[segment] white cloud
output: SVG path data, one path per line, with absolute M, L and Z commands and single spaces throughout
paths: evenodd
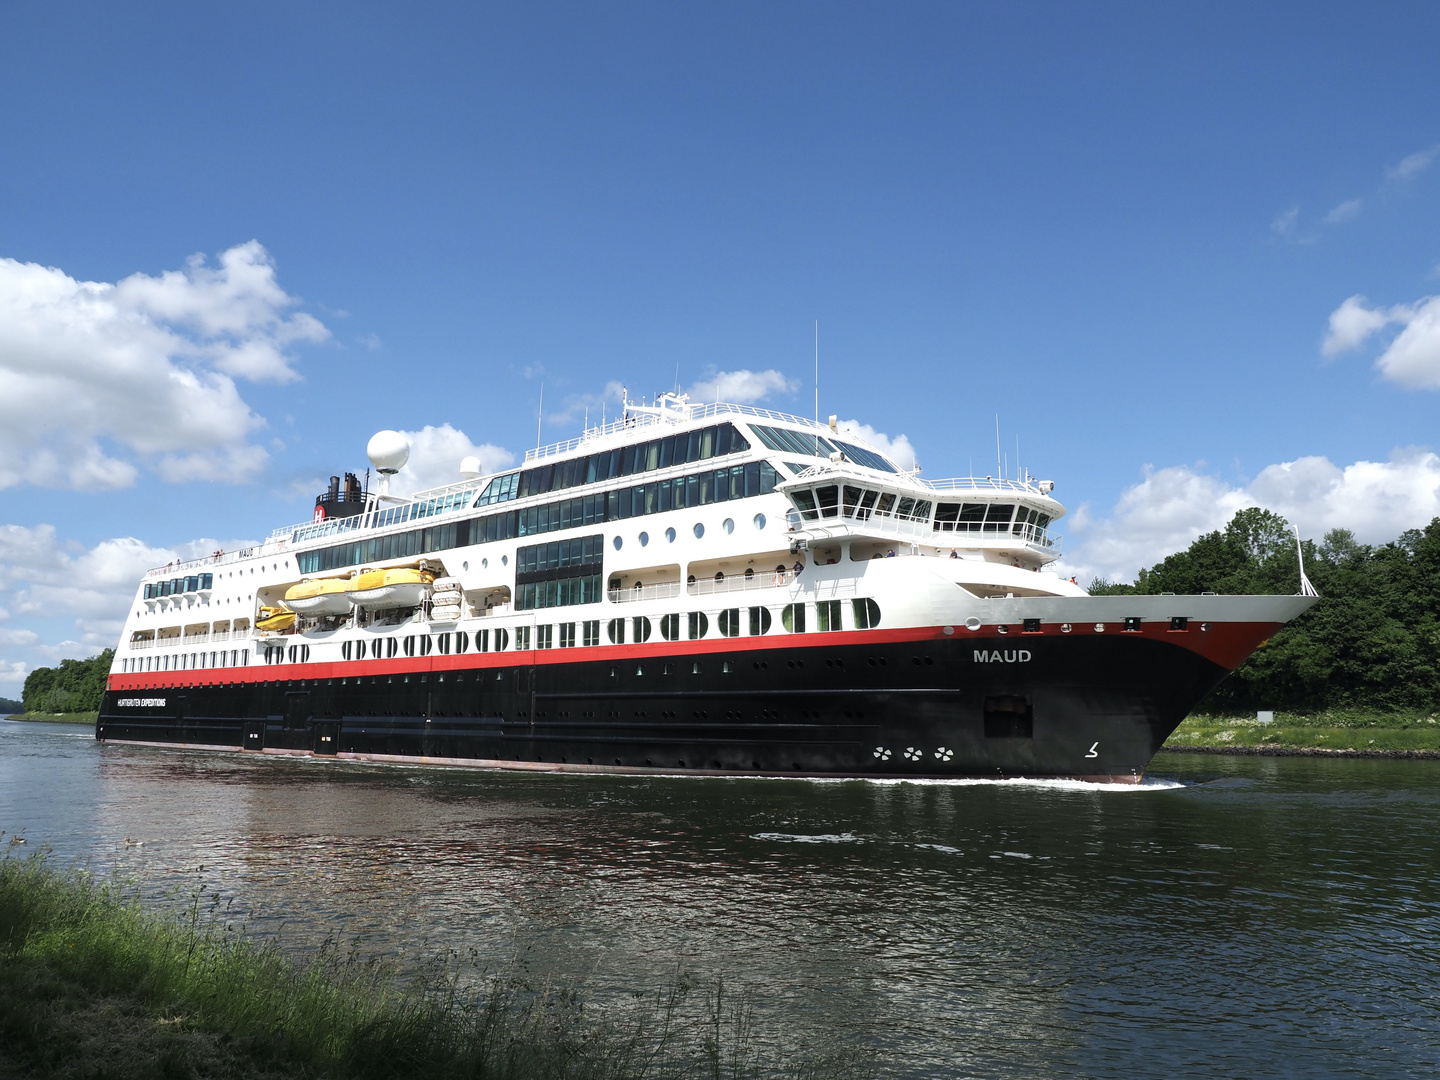
M 1426 150 L 1411 154 L 1386 171 L 1387 179 L 1393 182 L 1405 182 L 1424 172 L 1440 153 L 1440 143 Z
M 753 371 L 745 369 L 723 372 L 711 370 L 699 381 L 686 390 L 692 402 L 707 403 L 718 401 L 737 404 L 755 404 L 767 400 L 771 395 L 792 392 L 798 385 L 778 370 Z
M 1367 308 L 1364 296 L 1356 295 L 1346 299 L 1329 317 L 1328 332 L 1322 344 L 1322 353 L 1327 356 L 1333 356 L 1358 346 L 1368 337 L 1386 326 L 1391 321 L 1390 314 L 1380 309 Z
M 1271 231 L 1284 238 L 1288 239 L 1294 236 L 1298 220 L 1299 208 L 1298 204 L 1280 213 L 1270 224 Z
M 902 469 L 909 470 L 913 469 L 917 462 L 916 451 L 906 435 L 900 434 L 892 438 L 857 420 L 839 421 L 837 425 L 841 437 L 857 438 L 879 450 L 898 464 Z
M 1440 514 L 1440 456 L 1426 449 L 1398 448 L 1387 462 L 1360 461 L 1342 468 L 1317 455 L 1266 467 L 1248 484 L 1236 486 L 1185 465 L 1147 471 L 1142 482 L 1124 491 L 1110 516 L 1097 520 L 1087 506 L 1072 517 L 1064 569 L 1086 584 L 1095 575 L 1114 580 L 1132 580 L 1137 571 L 1187 547 L 1200 534 L 1222 528 L 1238 509 L 1260 505 L 1286 517 L 1308 537 L 1318 538 L 1333 528 L 1349 528 L 1362 543 L 1385 543 L 1406 529 L 1423 526 Z
M 608 381 L 599 393 L 586 393 L 566 395 L 560 403 L 546 408 L 543 419 L 546 424 L 565 425 L 582 419 L 591 426 L 599 426 L 601 419 L 612 420 L 622 415 L 625 389 L 619 381 Z
M 390 482 L 391 495 L 403 495 L 460 481 L 459 465 L 464 457 L 477 456 L 485 473 L 501 470 L 515 463 L 515 455 L 504 448 L 491 444 L 474 444 L 463 432 L 446 423 L 439 426 L 428 425 L 418 431 L 403 433 L 410 442 L 411 449 L 407 464 Z
M 1352 296 L 1330 315 L 1328 332 L 1322 344 L 1322 352 L 1329 357 L 1356 347 L 1374 334 L 1394 324 L 1403 327 L 1376 360 L 1375 365 L 1384 377 L 1403 386 L 1425 389 L 1440 389 L 1440 297 L 1423 298 L 1412 305 L 1396 305 L 1389 308 L 1367 307 L 1364 297 Z
M 1358 198 L 1344 201 L 1332 209 L 1323 219 L 1325 224 L 1333 225 L 1350 221 L 1358 217 L 1363 207 L 1363 200 Z
M 273 263 L 260 243 L 252 241 L 222 253 L 215 268 L 196 255 L 182 271 L 134 275 L 115 284 L 79 281 L 58 269 L 0 258 L 0 489 L 22 483 L 79 489 L 124 487 L 136 481 L 137 465 L 148 465 L 169 481 L 248 478 L 265 464 L 267 453 L 247 440 L 263 422 L 240 397 L 235 378 L 284 382 L 297 378 L 286 350 L 295 343 L 324 341 L 329 331 L 309 314 L 285 312 L 297 302 L 277 285 Z
M 0 695 L 19 700 L 24 680 L 29 670 L 23 661 L 6 661 L 0 658 Z

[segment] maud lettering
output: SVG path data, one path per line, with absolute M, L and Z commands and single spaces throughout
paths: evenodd
M 975 649 L 974 654 L 974 663 L 1023 663 L 1031 661 L 1031 651 L 1025 649 L 1011 650 L 993 650 Z

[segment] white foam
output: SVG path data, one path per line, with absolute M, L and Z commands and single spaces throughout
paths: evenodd
M 768 833 L 751 834 L 751 839 L 798 843 L 848 843 L 863 842 L 861 838 L 849 832 L 842 834 L 802 834 Z

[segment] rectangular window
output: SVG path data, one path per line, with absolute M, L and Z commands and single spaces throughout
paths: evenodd
M 794 633 L 805 633 L 805 611 L 806 605 L 802 603 L 786 605 L 782 612 L 782 624 L 787 632 Z
M 705 637 L 708 631 L 708 617 L 702 612 L 691 612 L 688 616 L 688 637 L 692 640 L 697 640 Z
M 515 627 L 515 651 L 528 651 L 530 648 L 531 629 L 527 626 Z
M 817 632 L 839 631 L 843 629 L 841 622 L 841 601 L 837 600 L 821 601 L 816 603 L 817 625 Z
M 771 616 L 769 610 L 763 607 L 750 607 L 748 612 L 749 618 L 749 635 L 754 636 L 760 636 L 767 633 L 771 625 Z
M 588 620 L 583 623 L 583 643 L 585 647 L 598 646 L 600 643 L 600 620 Z
M 880 625 L 880 611 L 878 603 L 874 599 L 865 598 L 852 600 L 855 625 L 856 629 L 874 629 Z
M 598 534 L 542 544 L 523 546 L 516 550 L 516 601 L 518 611 L 598 602 L 601 598 L 601 579 L 603 555 L 603 535 Z
M 564 623 L 559 625 L 559 648 L 571 648 L 575 647 L 576 641 L 576 623 Z

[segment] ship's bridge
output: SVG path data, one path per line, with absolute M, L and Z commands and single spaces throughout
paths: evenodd
M 882 476 L 846 460 L 814 465 L 776 487 L 791 500 L 790 525 L 795 538 L 809 542 L 841 538 L 871 539 L 925 547 L 953 548 L 1040 563 L 1049 563 L 1060 557 L 1059 540 L 1049 534 L 1049 526 L 1066 511 L 1049 493 L 1053 486 L 1046 482 L 970 477 L 931 482 L 910 475 Z

